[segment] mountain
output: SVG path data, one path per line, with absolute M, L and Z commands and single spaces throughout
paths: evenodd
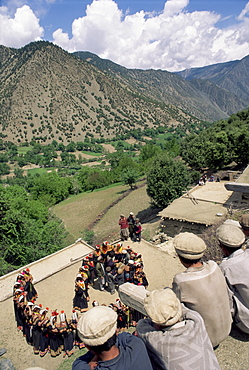
M 246 108 L 249 104 L 249 55 L 240 60 L 217 64 L 212 65 L 200 68 L 191 68 L 177 73 L 190 82 L 201 91 L 205 93 L 211 98 L 212 90 L 209 86 L 217 87 L 217 86 L 236 98 L 235 102 L 231 106 L 231 111 L 227 110 L 229 114 L 234 113 L 234 109 L 240 101 L 242 107 L 238 110 Z
M 173 126 L 181 124 L 197 124 L 201 121 L 176 106 L 164 104 L 153 100 L 147 95 L 136 89 L 134 84 L 129 85 L 120 78 L 113 78 L 94 66 L 80 59 L 49 42 L 40 41 L 31 43 L 20 49 L 0 47 L 0 121 L 1 131 L 0 136 L 15 142 L 29 141 L 33 138 L 44 142 L 49 142 L 54 139 L 64 142 L 84 140 L 86 137 L 111 138 L 134 129 L 142 129 L 155 127 L 159 125 Z
M 182 72 L 178 74 L 160 70 L 150 70 L 128 69 L 108 60 L 102 59 L 90 52 L 78 52 L 71 54 L 50 42 L 38 41 L 17 49 L 0 46 L 0 137 L 16 142 L 29 141 L 33 138 L 46 143 L 54 139 L 64 142 L 83 140 L 87 137 L 104 138 L 112 138 L 135 129 L 143 129 L 161 126 L 174 127 L 180 125 L 196 126 L 202 120 L 212 122 L 248 107 L 248 56 L 242 60 L 208 67 Z M 199 78 L 191 78 L 192 75 Z
M 131 85 L 143 93 L 145 93 L 155 100 L 163 102 L 167 104 L 173 104 L 201 119 L 212 121 L 223 118 L 247 107 L 248 103 L 246 99 L 241 99 L 241 94 L 227 87 L 228 84 L 222 84 L 221 81 L 224 80 L 225 73 L 230 66 L 236 65 L 236 62 L 217 64 L 214 69 L 212 76 L 217 78 L 209 79 L 208 78 L 211 73 L 211 66 L 183 71 L 178 73 L 172 73 L 160 70 L 149 70 L 127 69 L 109 60 L 99 58 L 97 55 L 89 52 L 75 52 L 74 55 L 100 69 L 108 75 L 126 81 L 127 85 Z M 235 79 L 238 86 L 240 85 L 242 76 L 238 73 Z M 249 88 L 248 79 L 243 79 L 245 88 Z M 200 81 L 198 72 L 208 79 L 206 83 L 204 78 Z M 243 59 L 240 64 L 239 70 L 241 68 Z M 217 83 L 220 78 L 220 85 Z

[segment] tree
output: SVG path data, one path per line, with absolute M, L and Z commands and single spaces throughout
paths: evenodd
M 139 173 L 133 168 L 127 168 L 122 174 L 122 178 L 125 185 L 129 185 L 132 190 L 133 186 L 134 185 L 135 185 L 139 177 Z
M 153 162 L 147 176 L 147 193 L 152 199 L 155 204 L 160 207 L 165 207 L 171 202 L 175 199 L 182 195 L 182 191 L 186 189 L 190 182 L 190 176 L 188 172 L 187 168 L 182 161 L 171 159 L 167 154 L 163 154 L 156 157 Z
M 10 167 L 5 163 L 0 163 L 0 175 L 2 175 L 9 174 L 10 172 Z
M 150 159 L 159 154 L 160 154 L 161 150 L 158 146 L 150 144 L 145 144 L 147 145 L 143 146 L 140 152 L 139 159 L 142 162 L 144 162 Z
M 46 206 L 39 201 L 32 199 L 21 186 L 10 186 L 6 188 L 0 186 L 0 213 L 1 217 L 0 228 L 0 251 L 1 255 L 0 264 L 0 271 L 5 274 L 11 269 L 19 267 L 52 253 L 64 247 L 65 230 L 62 225 L 61 221 L 52 216 Z
M 51 172 L 53 173 L 49 173 L 34 177 L 29 184 L 29 189 L 31 194 L 34 199 L 39 199 L 45 204 L 49 206 L 58 203 L 68 197 L 70 191 L 71 185 L 70 179 L 65 177 L 61 177 L 55 172 Z

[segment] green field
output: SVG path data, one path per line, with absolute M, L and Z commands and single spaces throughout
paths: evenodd
M 32 146 L 19 146 L 17 147 L 18 155 L 25 155 L 28 151 L 32 149 Z
M 85 151 L 81 151 L 81 153 L 95 157 L 98 157 L 103 156 L 103 153 L 97 152 Z
M 44 174 L 48 172 L 49 171 L 55 171 L 55 167 L 50 167 L 52 168 L 46 167 L 45 168 L 43 167 L 41 168 L 36 168 L 27 170 L 28 173 L 33 175 L 38 173 L 39 174 Z

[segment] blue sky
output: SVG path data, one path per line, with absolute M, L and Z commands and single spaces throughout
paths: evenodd
M 101 57 L 110 59 L 128 68 L 159 69 L 174 71 L 228 61 L 242 58 L 249 54 L 249 0 L 149 0 L 21 0 L 0 0 L 0 45 L 19 48 L 32 41 L 41 40 L 47 40 L 53 42 L 69 52 L 83 50 L 91 51 Z

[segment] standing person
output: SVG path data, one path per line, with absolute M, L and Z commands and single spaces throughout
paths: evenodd
M 106 269 L 106 279 L 107 289 L 111 294 L 112 296 L 115 292 L 114 275 L 111 271 L 112 271 L 110 266 L 109 265 Z
M 46 308 L 41 310 L 40 312 L 41 316 L 41 323 L 40 321 L 41 328 L 40 347 L 40 357 L 44 357 L 49 350 L 49 333 L 48 329 L 50 322 L 48 317 L 47 316 L 49 309 L 47 306 Z
M 76 276 L 75 285 L 75 295 L 73 301 L 73 310 L 78 310 L 81 312 L 85 312 L 88 308 L 88 302 L 89 298 L 88 291 L 87 287 L 81 274 L 79 274 Z
M 104 260 L 102 256 L 99 256 L 97 260 L 96 267 L 95 265 L 96 270 L 96 274 L 98 279 L 99 285 L 101 291 L 104 291 L 105 279 L 105 273 L 104 264 Z
M 61 311 L 60 316 L 60 325 L 59 329 L 63 339 L 64 351 L 65 352 L 63 357 L 64 357 L 67 355 L 69 358 L 73 353 L 74 342 L 73 327 L 71 324 L 71 322 L 67 320 L 66 315 L 64 311 Z
M 180 301 L 188 308 L 198 312 L 203 318 L 207 331 L 212 343 L 214 348 L 230 334 L 232 319 L 230 310 L 229 299 L 225 279 L 218 266 L 214 261 L 202 262 L 201 259 L 206 248 L 206 244 L 201 238 L 194 234 L 186 232 L 177 235 L 173 241 L 175 249 L 182 264 L 186 269 L 184 272 L 176 274 L 173 280 L 173 290 Z
M 148 281 L 144 272 L 141 264 L 139 263 L 135 263 L 135 271 L 133 279 L 133 283 L 136 285 L 143 285 L 146 289 L 148 286 Z
M 80 337 L 85 344 L 89 351 L 84 355 L 76 359 L 73 364 L 72 370 L 87 370 L 94 369 L 99 370 L 103 369 L 114 370 L 136 370 L 140 369 L 147 370 L 153 370 L 143 341 L 130 333 L 124 332 L 116 336 L 117 324 L 117 314 L 110 307 L 102 306 L 96 306 L 91 309 L 80 318 L 77 329 Z
M 94 265 L 96 265 L 98 257 L 101 256 L 101 250 L 100 245 L 96 245 L 95 248 L 95 250 L 93 252 L 93 259 Z
M 242 331 L 249 334 L 249 276 L 248 272 L 249 260 L 249 250 L 248 248 L 244 250 L 241 248 L 245 240 L 245 236 L 242 230 L 235 226 L 222 224 L 217 230 L 217 237 L 218 239 L 225 258 L 221 261 L 220 268 L 224 275 L 227 283 L 228 291 L 229 295 L 231 312 L 233 317 L 234 324 Z
M 132 241 L 133 239 L 134 229 L 135 221 L 135 217 L 133 212 L 130 212 L 130 213 L 127 219 L 129 227 L 129 236 Z
M 41 318 L 40 314 L 41 306 L 37 305 L 33 305 L 32 310 L 32 319 L 31 317 L 32 323 L 32 334 L 33 350 L 35 355 L 39 354 L 40 353 L 40 349 L 41 331 Z
M 27 268 L 22 271 L 23 277 L 24 275 L 25 283 L 26 283 L 24 289 L 27 293 L 27 300 L 30 301 L 34 301 L 37 299 L 38 295 L 36 290 L 33 284 L 33 277 L 30 272 L 29 268 Z
M 187 369 L 196 370 L 221 370 L 209 339 L 202 317 L 197 312 L 187 309 L 177 298 L 171 289 L 167 288 L 160 290 L 155 290 L 151 292 L 147 292 L 144 302 L 144 308 L 149 318 L 140 320 L 139 321 L 136 328 L 138 335 L 145 343 L 152 363 L 155 369 L 175 370 Z
M 134 236 L 133 241 L 139 241 L 140 243 L 141 239 L 141 234 L 142 228 L 139 218 L 136 218 L 134 228 Z
M 120 216 L 119 222 L 120 228 L 120 237 L 122 241 L 127 240 L 128 240 L 129 234 L 129 227 L 127 219 L 122 213 Z
M 49 341 L 50 353 L 51 357 L 55 357 L 61 354 L 61 350 L 59 334 L 59 326 L 57 322 L 57 316 L 59 315 L 57 312 L 57 310 L 53 310 L 55 311 L 52 311 L 50 319 L 50 325 L 48 326 L 49 336 Z

